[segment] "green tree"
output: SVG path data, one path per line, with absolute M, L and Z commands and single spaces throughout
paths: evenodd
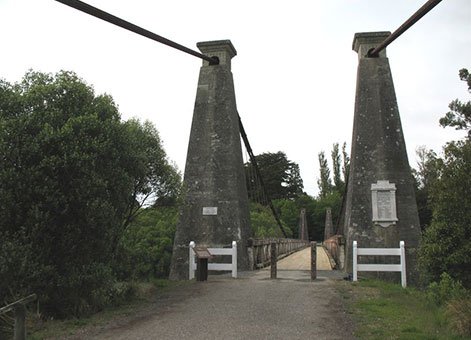
M 129 201 L 126 217 L 123 222 L 123 228 L 124 230 L 137 214 L 142 211 L 143 207 L 153 204 L 167 206 L 175 205 L 181 189 L 181 176 L 176 167 L 168 162 L 166 154 L 161 145 L 161 141 L 158 132 L 152 123 L 148 121 L 142 124 L 137 119 L 131 119 L 123 124 L 126 129 L 129 137 L 128 143 L 133 151 L 132 156 L 134 164 L 133 189 Z
M 319 194 L 316 200 L 315 208 L 312 213 L 313 227 L 310 226 L 310 234 L 314 240 L 323 241 L 324 234 L 326 209 L 331 207 L 332 213 L 332 217 L 334 226 L 338 220 L 344 194 L 345 194 L 346 183 L 348 179 L 350 163 L 350 159 L 346 150 L 346 143 L 344 142 L 342 146 L 342 151 L 340 156 L 339 143 L 334 143 L 332 149 L 331 153 L 333 169 L 333 184 L 330 176 L 331 172 L 323 150 L 318 154 L 320 169 L 320 177 L 318 180 Z
M 342 172 L 344 180 L 344 182 L 345 184 L 348 180 L 350 168 L 350 159 L 346 150 L 346 142 L 344 142 L 342 146 L 342 163 L 343 161 L 342 168 Z
M 345 184 L 348 178 L 349 168 L 349 158 L 348 154 L 346 150 L 346 143 L 344 142 L 342 146 L 342 156 L 340 153 L 339 147 L 339 143 L 334 143 L 331 153 L 333 174 L 333 186 L 332 190 L 336 191 L 343 195 L 345 188 Z
M 317 182 L 320 191 L 319 195 L 320 197 L 324 197 L 328 194 L 332 192 L 333 187 L 330 176 L 330 171 L 327 160 L 325 156 L 325 152 L 321 151 L 318 155 L 319 164 L 320 168 L 320 177 Z
M 250 205 L 250 212 L 251 224 L 254 234 L 254 238 L 266 238 L 273 237 L 280 238 L 284 237 L 280 229 L 277 224 L 272 212 L 269 207 L 263 205 L 258 203 L 252 202 Z M 282 221 L 283 227 L 288 237 L 292 237 L 292 232 L 290 228 Z M 288 201 L 287 199 L 282 201 Z
M 420 223 L 422 231 L 426 229 L 430 225 L 432 218 L 432 211 L 430 201 L 430 191 L 434 183 L 438 176 L 438 172 L 439 160 L 436 154 L 433 150 L 427 150 L 424 146 L 417 148 L 416 153 L 419 159 L 418 164 L 417 162 L 418 169 L 412 169 L 415 181 L 416 200 L 417 204 Z
M 133 220 L 125 231 L 121 239 L 119 246 L 118 258 L 117 265 L 115 269 L 120 279 L 125 280 L 130 278 L 135 279 L 141 279 L 164 278 L 168 277 L 170 265 L 173 243 L 176 227 L 178 215 L 178 206 L 155 206 L 141 209 L 140 213 Z
M 285 153 L 280 151 L 276 153 L 265 153 L 255 156 L 268 197 L 273 200 L 283 198 L 292 199 L 303 193 L 303 182 L 300 173 L 298 164 L 292 161 L 288 160 Z M 261 198 L 262 204 L 266 198 L 261 193 L 259 182 L 254 176 L 255 172 L 250 162 L 245 165 L 247 184 L 247 188 L 249 193 L 249 197 L 254 201 Z
M 343 192 L 344 188 L 344 183 L 341 177 L 341 158 L 339 148 L 339 143 L 334 143 L 333 146 L 331 153 L 332 162 L 333 170 L 333 180 L 335 189 L 341 192 Z
M 455 98 L 449 105 L 450 111 L 443 117 L 439 121 L 441 126 L 446 127 L 448 126 L 453 127 L 457 130 L 468 130 L 468 138 L 471 138 L 471 100 L 464 103 Z M 471 92 L 471 75 L 466 68 L 459 71 L 459 76 L 461 80 L 466 82 L 468 87 L 468 91 Z
M 441 159 L 432 154 L 429 158 L 430 162 L 426 162 L 426 174 L 433 174 L 427 178 L 424 174 L 425 181 L 431 181 L 429 200 L 432 211 L 432 223 L 424 232 L 421 247 L 419 253 L 419 258 L 426 281 L 439 282 L 441 274 L 446 272 L 455 280 L 461 281 L 465 287 L 471 288 L 471 245 L 469 241 L 471 237 L 471 141 L 469 133 L 469 111 L 458 109 L 453 114 L 447 113 L 440 123 L 444 126 L 453 126 L 459 129 L 468 129 L 468 137 L 461 141 L 450 142 L 444 148 L 444 155 Z M 471 79 L 466 69 L 460 71 L 460 80 L 465 80 L 470 90 Z M 466 105 L 470 105 L 469 101 Z
M 340 154 L 339 143 L 333 143 L 331 154 L 332 164 L 333 183 L 332 185 L 331 172 L 324 151 L 321 151 L 318 155 L 320 170 L 320 176 L 317 181 L 320 193 L 319 194 L 321 198 L 335 191 L 343 195 L 345 190 L 345 184 L 348 178 L 350 160 L 346 148 L 346 143 L 344 142 L 342 146 L 342 155 Z
M 32 292 L 38 293 L 44 313 L 58 316 L 77 315 L 98 309 L 111 301 L 115 279 L 110 264 L 130 216 L 135 209 L 151 191 L 156 195 L 162 194 L 156 189 L 171 187 L 167 178 L 174 180 L 176 170 L 169 166 L 157 135 L 148 125 L 141 125 L 134 121 L 123 123 L 111 97 L 107 95 L 96 96 L 92 88 L 71 72 L 62 71 L 54 75 L 35 72 L 28 72 L 21 82 L 13 85 L 0 80 L 0 216 L 0 301 L 8 301 Z
M 453 278 L 462 282 L 467 288 L 471 288 L 471 245 L 469 241 L 471 237 L 471 175 L 471 140 L 467 140 L 449 143 L 444 149 L 444 158 L 438 162 L 438 178 L 434 183 L 431 190 L 431 204 L 433 213 L 432 224 L 425 230 L 420 251 L 420 260 L 427 281 L 438 282 L 442 273 L 446 272 Z

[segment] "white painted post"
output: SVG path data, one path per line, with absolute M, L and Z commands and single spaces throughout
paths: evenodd
M 407 286 L 406 277 L 406 267 L 405 248 L 405 243 L 404 241 L 400 241 L 400 250 L 401 256 L 400 254 L 401 260 L 401 283 L 403 288 L 405 288 Z
M 195 272 L 194 272 L 196 268 L 195 263 L 195 254 L 193 249 L 195 246 L 195 242 L 193 241 L 192 240 L 189 244 L 189 280 L 190 280 L 194 279 L 195 275 Z
M 234 241 L 232 243 L 232 276 L 233 278 L 237 278 L 237 243 L 238 242 Z
M 353 281 L 357 281 L 357 241 L 353 241 Z

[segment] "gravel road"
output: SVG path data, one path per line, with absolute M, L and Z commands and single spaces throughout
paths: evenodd
M 278 270 L 278 279 L 270 280 L 270 273 L 268 269 L 257 271 L 240 273 L 239 278 L 233 279 L 226 275 L 210 275 L 207 282 L 196 282 L 174 288 L 156 298 L 155 303 L 131 316 L 114 320 L 107 325 L 75 336 L 73 339 L 203 339 L 353 339 L 353 327 L 349 315 L 345 312 L 340 295 L 334 288 L 335 280 L 342 279 L 342 274 L 335 271 L 318 271 L 318 279 L 311 282 L 309 271 L 291 269 L 284 263 L 285 270 Z M 299 264 L 299 258 L 292 263 Z
M 332 278 L 323 277 L 320 272 L 317 281 L 311 282 L 309 278 L 309 272 L 295 271 L 279 271 L 277 280 L 269 280 L 269 271 L 263 270 L 237 279 L 212 277 L 206 282 L 196 282 L 185 287 L 180 287 L 155 302 L 155 306 L 145 312 L 141 312 L 127 318 L 115 321 L 103 329 L 95 330 L 95 334 L 83 334 L 75 339 L 251 339 L 352 339 L 352 324 L 344 309 L 339 295 L 332 286 Z

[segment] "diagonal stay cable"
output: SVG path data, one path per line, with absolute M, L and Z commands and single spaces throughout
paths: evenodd
M 113 15 L 83 2 L 78 0 L 54 0 L 71 7 L 120 27 L 158 42 L 174 48 L 181 51 L 205 60 L 209 62 L 210 64 L 215 65 L 220 62 L 215 58 L 210 57 L 193 50 L 154 33 L 140 27 Z
M 429 12 L 437 5 L 443 0 L 430 0 L 426 3 L 418 10 L 405 22 L 379 45 L 372 50 L 368 52 L 368 57 L 377 57 L 381 51 L 385 48 L 396 39 L 403 33 L 418 21 Z
M 263 193 L 267 199 L 270 208 L 279 227 L 285 238 L 287 238 L 287 235 L 283 227 L 280 219 L 276 211 L 270 198 L 267 193 L 256 159 L 254 155 L 251 147 L 246 133 L 241 120 L 240 115 L 238 115 L 239 123 L 240 134 L 243 140 L 251 162 L 254 167 L 257 176 L 258 176 L 262 189 Z

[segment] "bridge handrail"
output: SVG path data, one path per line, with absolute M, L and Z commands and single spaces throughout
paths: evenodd
M 310 245 L 308 241 L 298 239 L 276 238 L 265 238 L 263 239 L 249 239 L 247 244 L 248 246 L 248 250 L 250 265 L 251 269 L 259 269 L 270 265 L 271 251 L 271 244 L 275 243 L 277 248 L 278 260 L 287 256 L 298 250 L 305 248 Z

